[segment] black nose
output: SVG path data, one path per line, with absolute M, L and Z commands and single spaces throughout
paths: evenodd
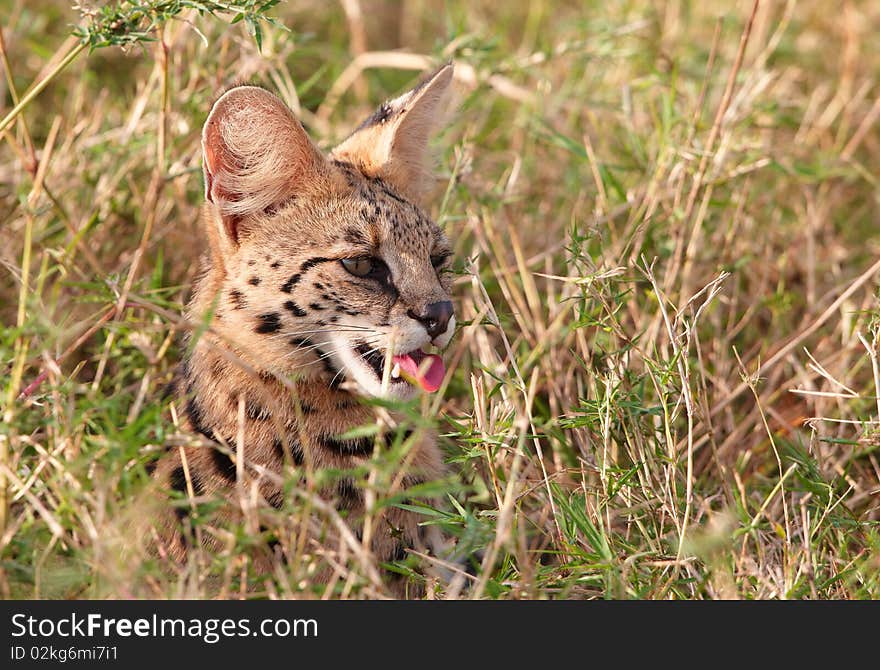
M 430 304 L 424 307 L 420 314 L 412 309 L 406 313 L 412 318 L 422 323 L 430 337 L 434 339 L 445 332 L 453 315 L 453 304 L 449 301 L 443 301 Z

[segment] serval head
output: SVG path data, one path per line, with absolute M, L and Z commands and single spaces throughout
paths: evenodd
M 448 267 L 452 249 L 445 235 L 421 207 L 421 201 L 433 185 L 427 150 L 429 135 L 441 113 L 453 73 L 452 64 L 444 66 L 411 91 L 383 105 L 328 155 L 319 150 L 290 109 L 270 91 L 248 85 L 231 88 L 216 101 L 204 126 L 202 138 L 206 202 L 204 218 L 211 245 L 211 268 L 204 284 L 219 303 L 214 326 L 263 367 L 274 373 L 347 386 L 363 395 L 403 399 L 421 389 L 431 393 L 440 387 L 446 371 L 441 356 L 426 351 L 427 347 L 445 348 L 456 329 Z

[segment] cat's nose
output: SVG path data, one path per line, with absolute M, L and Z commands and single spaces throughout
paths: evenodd
M 410 317 L 420 322 L 425 328 L 429 336 L 433 339 L 445 333 L 450 320 L 453 316 L 454 312 L 452 302 L 448 301 L 441 301 L 426 305 L 420 312 L 410 309 L 407 313 Z

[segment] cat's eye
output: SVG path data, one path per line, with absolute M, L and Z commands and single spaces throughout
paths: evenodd
M 359 277 L 364 277 L 370 274 L 374 268 L 374 264 L 372 259 L 367 257 L 361 257 L 359 258 L 350 258 L 342 259 L 341 262 L 344 268 L 350 273 Z
M 365 256 L 363 257 L 341 259 L 342 266 L 350 273 L 358 277 L 369 277 L 379 279 L 387 273 L 387 267 L 381 260 Z

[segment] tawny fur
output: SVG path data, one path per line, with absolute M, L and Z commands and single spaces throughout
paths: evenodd
M 363 380 L 365 367 L 347 368 L 357 345 L 400 354 L 426 344 L 424 329 L 409 315 L 429 304 L 450 299 L 450 278 L 443 270 L 449 253 L 448 240 L 416 203 L 427 192 L 427 140 L 452 75 L 449 64 L 416 89 L 384 107 L 327 157 L 321 154 L 288 108 L 269 92 L 249 85 L 231 89 L 214 104 L 203 131 L 206 200 L 202 218 L 210 249 L 186 314 L 194 324 L 211 315 L 207 331 L 195 342 L 177 374 L 173 389 L 176 407 L 186 430 L 199 438 L 201 446 L 172 447 L 159 461 L 153 476 L 159 484 L 204 499 L 221 496 L 230 502 L 215 517 L 216 526 L 240 516 L 234 493 L 244 484 L 256 486 L 268 506 L 282 507 L 284 493 L 277 484 L 287 465 L 309 472 L 325 468 L 352 470 L 370 458 L 374 442 L 340 438 L 349 430 L 376 422 L 373 409 L 358 398 L 381 384 Z M 419 525 L 425 517 L 388 506 L 372 535 L 371 551 L 379 562 L 400 559 L 408 548 L 430 550 L 431 538 Z M 444 465 L 433 434 L 416 434 L 400 478 L 402 489 L 444 476 Z M 194 540 L 187 535 L 186 508 L 168 511 L 161 522 L 160 549 L 181 561 Z M 357 533 L 365 504 L 362 492 L 344 482 L 334 488 L 315 492 L 341 509 Z M 383 259 L 390 274 L 384 284 L 348 275 L 340 260 L 365 256 Z M 454 328 L 454 318 L 445 334 L 431 342 L 444 347 Z M 313 541 L 326 531 L 316 527 Z M 243 461 L 236 445 L 244 444 Z

